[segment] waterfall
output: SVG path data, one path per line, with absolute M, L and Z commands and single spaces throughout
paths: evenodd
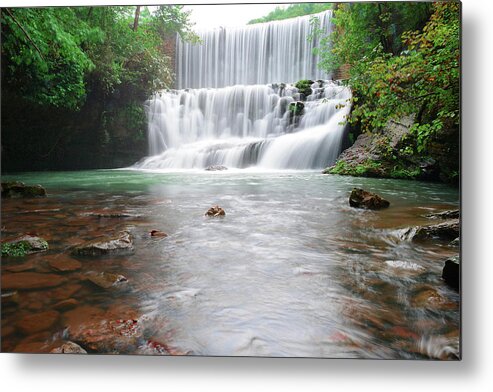
M 318 69 L 317 65 L 321 59 L 313 51 L 319 44 L 318 38 L 307 39 L 314 29 L 313 23 L 328 33 L 331 29 L 332 10 L 318 14 L 267 23 L 256 24 L 240 27 L 229 27 L 197 32 L 202 42 L 200 45 L 183 42 L 178 36 L 176 46 L 177 88 L 223 87 L 240 84 L 244 85 L 265 84 L 275 82 L 295 82 L 302 79 L 325 79 L 331 76 Z
M 177 82 L 179 89 L 156 92 L 146 103 L 148 125 L 149 157 L 143 159 L 133 167 L 154 170 L 201 169 L 217 165 L 241 169 L 251 167 L 268 170 L 289 169 L 317 169 L 325 167 L 335 161 L 341 149 L 345 118 L 349 115 L 351 92 L 349 88 L 335 81 L 322 79 L 323 73 L 316 68 L 318 57 L 311 52 L 317 43 L 306 39 L 313 26 L 310 21 L 312 15 L 289 20 L 229 29 L 216 29 L 201 33 L 202 45 L 194 45 L 177 41 Z M 330 31 L 332 11 L 312 16 L 326 31 Z M 312 78 L 311 93 L 306 98 L 292 82 Z

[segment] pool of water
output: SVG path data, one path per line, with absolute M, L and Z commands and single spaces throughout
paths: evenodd
M 457 355 L 459 347 L 459 295 L 441 280 L 442 260 L 458 251 L 444 243 L 413 243 L 400 237 L 403 228 L 432 222 L 423 215 L 458 207 L 458 190 L 442 184 L 322 175 L 315 172 L 191 172 L 157 173 L 126 170 L 102 170 L 82 172 L 30 173 L 2 176 L 2 181 L 15 179 L 28 183 L 41 183 L 47 190 L 50 197 L 39 199 L 2 199 L 2 240 L 24 233 L 38 234 L 50 243 L 50 251 L 19 258 L 3 258 L 2 273 L 20 273 L 14 267 L 27 263 L 26 271 L 63 275 L 64 282 L 57 287 L 37 290 L 17 290 L 16 302 L 2 307 L 2 351 L 48 351 L 58 341 L 70 338 L 72 332 L 115 320 L 129 319 L 138 320 L 142 333 L 129 344 L 115 346 L 115 340 L 102 338 L 97 351 L 122 353 L 254 356 L 390 358 L 450 358 Z M 83 267 L 73 272 L 54 272 L 49 263 L 52 258 L 70 256 L 72 246 L 116 233 L 127 229 L 134 236 L 135 252 L 129 255 L 78 259 Z M 377 212 L 349 208 L 348 197 L 353 186 L 376 192 L 390 201 L 391 207 Z M 66 298 L 76 300 L 69 310 L 57 310 L 56 321 L 46 330 L 30 333 L 18 326 L 25 317 L 49 310 Z M 102 271 L 122 274 L 128 279 L 125 290 L 104 290 L 86 281 L 87 274 Z M 208 208 L 217 204 L 226 210 L 226 217 L 210 218 L 203 216 Z M 99 218 L 90 213 L 101 210 L 129 214 L 125 217 Z M 150 230 L 161 230 L 169 235 L 165 238 L 149 237 Z

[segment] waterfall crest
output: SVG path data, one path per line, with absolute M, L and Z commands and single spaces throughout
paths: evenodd
M 314 29 L 313 23 L 328 33 L 332 29 L 332 10 L 323 13 L 284 20 L 238 27 L 229 27 L 197 32 L 203 44 L 194 44 L 183 42 L 178 36 L 176 44 L 176 60 L 177 88 L 225 87 L 240 84 L 245 85 L 264 84 L 276 82 L 295 82 L 302 79 L 326 79 L 330 76 L 318 69 L 319 56 L 312 51 L 319 45 L 319 38 L 307 39 Z

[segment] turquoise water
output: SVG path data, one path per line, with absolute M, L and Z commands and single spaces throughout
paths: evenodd
M 33 260 L 35 272 L 50 272 L 46 259 L 68 254 L 74 244 L 129 229 L 135 240 L 135 252 L 131 255 L 98 259 L 83 259 L 80 271 L 64 273 L 67 287 L 81 287 L 69 295 L 80 303 L 77 308 L 60 314 L 56 324 L 39 336 L 27 336 L 15 329 L 2 343 L 5 352 L 33 340 L 44 348 L 62 336 L 70 336 L 70 329 L 83 329 L 96 313 L 102 318 L 121 317 L 131 311 L 144 325 L 144 336 L 132 346 L 119 351 L 126 353 L 156 354 L 148 342 L 164 342 L 169 352 L 196 355 L 241 355 L 381 358 L 443 358 L 457 353 L 459 334 L 459 296 L 442 282 L 440 277 L 444 259 L 458 251 L 441 243 L 414 244 L 400 238 L 401 228 L 430 222 L 424 214 L 458 207 L 458 190 L 442 184 L 322 175 L 316 172 L 189 172 L 157 173 L 126 170 L 101 170 L 83 172 L 29 173 L 2 176 L 2 181 L 11 180 L 42 184 L 48 190 L 49 198 L 29 200 L 2 200 L 3 238 L 25 232 L 34 232 L 50 241 L 50 251 L 20 260 L 3 259 L 2 268 Z M 20 291 L 19 307 L 3 310 L 2 323 L 15 325 L 23 316 L 51 308 L 60 297 L 47 288 L 41 301 L 38 291 Z M 375 212 L 349 208 L 348 195 L 354 186 L 376 192 L 390 201 L 390 209 Z M 128 290 L 121 292 L 105 292 L 88 284 L 83 278 L 90 271 L 119 273 L 128 278 Z M 131 217 L 100 219 L 87 213 L 101 210 L 128 213 Z M 226 210 L 226 217 L 217 219 L 204 218 L 205 211 L 216 203 Z M 170 236 L 160 239 L 149 238 L 152 229 L 162 230 Z M 107 341 L 101 352 L 112 351 L 111 341 Z

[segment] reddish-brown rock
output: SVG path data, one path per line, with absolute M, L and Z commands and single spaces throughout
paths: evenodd
M 17 328 L 22 332 L 27 335 L 47 330 L 53 326 L 57 322 L 60 315 L 58 311 L 52 310 L 47 311 L 38 313 L 26 316 L 20 320 L 17 324 Z
M 80 302 L 73 298 L 68 298 L 70 299 L 63 300 L 55 304 L 53 307 L 55 310 L 64 311 L 72 309 L 78 306 Z
M 374 210 L 378 210 L 384 208 L 388 208 L 390 204 L 389 202 L 378 195 L 364 190 L 359 188 L 353 188 L 353 189 L 349 198 L 349 203 L 351 207 L 369 209 Z
M 222 208 L 217 205 L 212 207 L 204 214 L 207 216 L 214 217 L 221 216 L 225 216 L 225 212 Z
M 49 266 L 56 271 L 61 272 L 66 272 L 73 271 L 77 270 L 81 268 L 82 264 L 78 261 L 65 255 L 57 255 L 57 257 L 52 259 L 48 261 Z
M 65 354 L 87 354 L 87 351 L 82 348 L 82 347 L 75 343 L 70 341 L 68 341 L 60 346 L 55 348 L 50 351 L 50 353 Z
M 2 274 L 1 279 L 1 284 L 2 290 L 24 290 L 39 289 L 58 286 L 66 281 L 64 278 L 55 274 L 46 274 L 31 272 L 22 272 L 18 273 L 10 273 Z

